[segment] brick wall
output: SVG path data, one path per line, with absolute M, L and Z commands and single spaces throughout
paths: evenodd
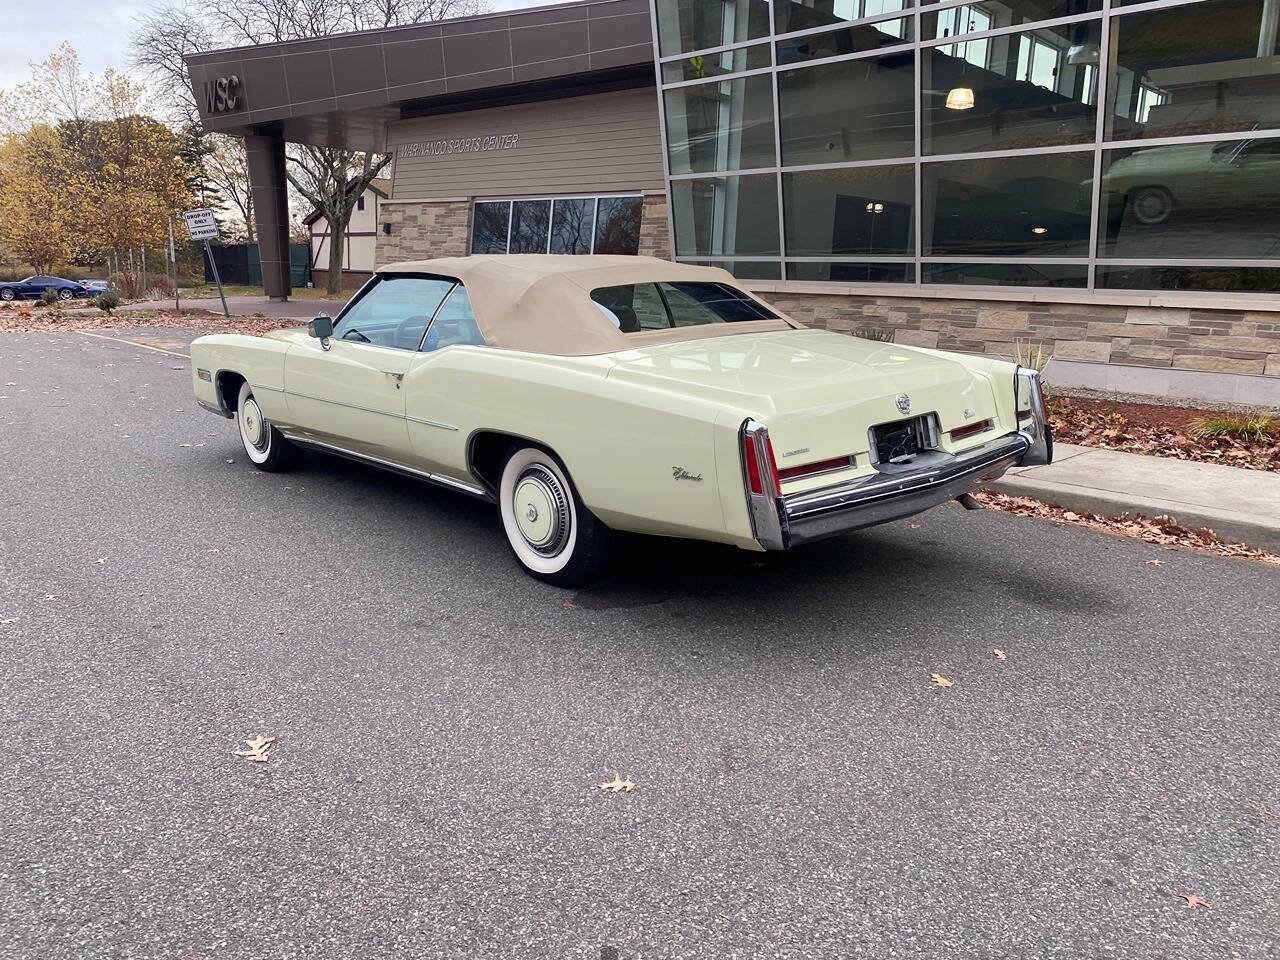
M 391 223 L 391 234 L 383 234 L 381 222 L 375 244 L 375 259 L 378 266 L 401 261 L 450 256 L 465 256 L 469 253 L 471 224 L 471 203 L 469 199 L 446 200 L 400 203 L 390 202 L 382 204 L 379 212 L 383 223 Z
M 664 193 L 646 193 L 643 198 L 642 217 L 638 251 L 640 255 L 669 259 L 671 255 L 670 250 L 667 214 L 667 201 Z
M 761 292 L 763 298 L 802 323 L 843 333 L 866 327 L 894 328 L 896 343 L 1012 357 L 1016 340 L 1044 343 L 1059 359 L 1280 377 L 1280 313 L 1079 304 L 1058 304 L 922 298 L 853 296 Z

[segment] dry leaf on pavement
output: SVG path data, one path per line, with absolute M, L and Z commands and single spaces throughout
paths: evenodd
M 600 784 L 600 789 L 613 793 L 624 792 L 630 793 L 634 790 L 635 786 L 630 774 L 623 780 L 616 771 L 615 776 L 613 781 Z
M 254 762 L 268 762 L 270 758 L 268 754 L 271 744 L 277 739 L 273 737 L 265 737 L 259 733 L 253 740 L 244 740 L 249 749 L 234 751 L 235 755 Z
M 1196 895 L 1180 895 L 1180 897 L 1186 901 L 1188 908 L 1192 908 L 1201 907 L 1206 909 L 1210 907 L 1210 903 Z
M 1145 561 L 1146 565 L 1163 566 L 1165 561 L 1159 559 L 1149 559 Z
M 1002 650 L 998 648 L 994 648 L 992 652 L 995 658 L 1000 661 L 1007 661 L 1007 654 Z
M 943 688 L 951 688 L 955 682 L 936 672 L 930 673 L 930 680 L 937 686 Z

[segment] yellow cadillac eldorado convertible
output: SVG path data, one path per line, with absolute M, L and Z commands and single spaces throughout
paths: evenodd
M 496 502 L 511 550 L 528 573 L 561 586 L 587 582 L 600 571 L 614 531 L 703 539 L 755 550 L 783 550 L 812 540 L 908 516 L 969 493 L 1014 465 L 1048 463 L 1053 455 L 1038 374 L 1009 362 L 875 342 L 803 327 L 742 288 L 726 271 L 641 257 L 518 255 L 439 259 L 384 266 L 334 318 L 317 317 L 308 327 L 255 336 L 229 334 L 200 337 L 192 345 L 194 391 L 200 405 L 236 422 L 247 456 L 260 470 L 283 471 L 298 465 L 304 447 L 349 457 Z

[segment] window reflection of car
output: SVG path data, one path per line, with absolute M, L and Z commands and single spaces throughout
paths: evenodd
M 1150 226 L 1166 222 L 1177 210 L 1200 211 L 1220 211 L 1241 208 L 1255 209 L 1280 197 L 1280 139 L 1252 139 L 1215 143 L 1178 144 L 1140 149 L 1113 162 L 1103 180 L 1104 206 L 1141 224 Z

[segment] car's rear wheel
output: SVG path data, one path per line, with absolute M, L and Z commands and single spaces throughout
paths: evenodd
M 15 298 L 15 292 L 10 288 L 0 289 L 0 299 L 7 301 L 13 301 Z
M 498 490 L 499 505 L 505 532 L 515 557 L 530 575 L 558 586 L 577 586 L 589 582 L 599 575 L 607 559 L 612 532 L 586 508 L 557 458 L 541 448 L 525 447 L 513 450 L 504 465 Z
M 245 382 L 240 387 L 236 410 L 236 421 L 245 451 L 251 461 L 260 469 L 270 472 L 283 472 L 295 468 L 301 460 L 302 452 L 298 447 L 288 441 L 262 414 L 249 384 Z
M 73 297 L 73 291 L 69 288 L 61 288 L 58 293 L 58 299 L 65 301 L 70 301 Z

